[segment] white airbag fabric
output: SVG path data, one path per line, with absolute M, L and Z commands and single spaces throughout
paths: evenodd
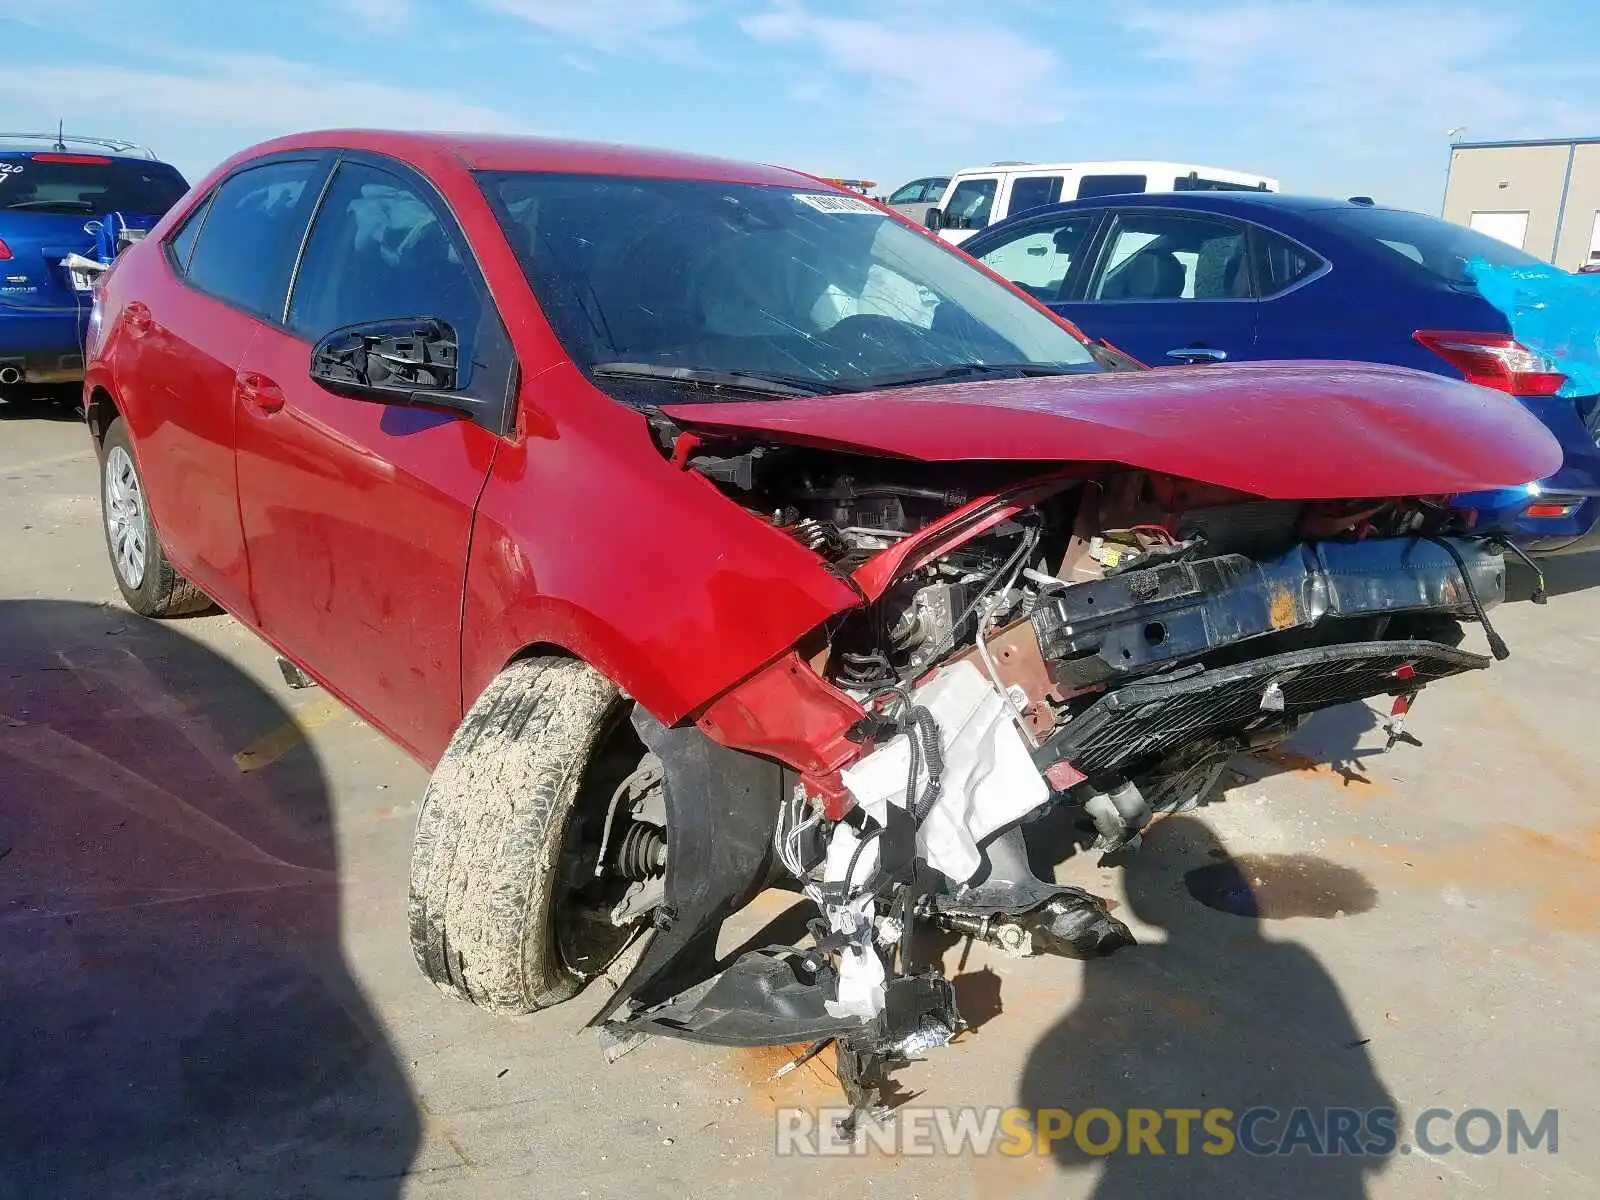
M 947 667 L 912 694 L 914 702 L 928 708 L 939 728 L 945 760 L 940 797 L 917 833 L 918 856 L 955 882 L 969 881 L 980 866 L 978 843 L 1046 802 L 1050 793 L 1013 721 L 1007 702 L 972 663 L 959 663 Z M 844 783 L 870 817 L 885 825 L 889 803 L 906 809 L 910 748 L 907 736 L 900 734 L 843 772 Z M 924 761 L 914 794 L 920 795 L 928 780 Z M 848 854 L 837 869 L 841 877 L 847 868 Z
M 873 924 L 877 907 L 869 894 L 850 904 L 831 904 L 824 910 L 831 931 L 853 938 L 855 943 L 844 948 L 840 956 L 837 998 L 824 1001 L 827 1013 L 835 1018 L 856 1017 L 864 1022 L 874 1017 L 884 1006 L 885 967 L 880 956 L 873 948 Z M 861 840 L 853 827 L 842 822 L 835 826 L 828 848 L 824 869 L 824 882 L 843 885 L 847 873 L 851 874 L 847 892 L 858 890 L 878 872 L 879 846 L 876 837 L 861 850 L 854 873 L 849 870 Z

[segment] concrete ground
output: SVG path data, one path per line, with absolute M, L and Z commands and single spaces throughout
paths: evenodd
M 1124 872 L 1073 855 L 1060 875 L 1115 896 L 1142 943 L 1104 962 L 1016 961 L 960 944 L 948 950 L 972 1031 L 900 1079 L 916 1096 L 904 1113 L 961 1105 L 1085 1109 L 1398 1107 L 1401 1144 L 1426 1109 L 1559 1112 L 1558 1152 L 1255 1157 L 1181 1153 L 1093 1156 L 1065 1138 L 1044 1155 L 776 1157 L 778 1110 L 837 1103 L 823 1059 L 774 1082 L 782 1056 L 653 1041 L 610 1066 L 583 1026 L 599 995 L 524 1020 L 496 1020 L 438 995 L 413 967 L 404 925 L 406 856 L 424 772 L 320 692 L 287 690 L 266 647 L 225 616 L 151 624 L 120 607 L 101 541 L 93 463 L 81 424 L 38 407 L 0 409 L 0 1197 L 737 1197 L 766 1194 L 919 1197 L 1416 1197 L 1600 1195 L 1595 981 L 1600 978 L 1599 694 L 1600 562 L 1578 558 L 1553 563 L 1550 605 L 1508 604 L 1495 618 L 1515 653 L 1507 663 L 1428 691 L 1412 724 L 1423 745 L 1381 755 L 1377 718 L 1360 707 L 1321 715 L 1287 752 L 1246 769 L 1220 803 L 1162 824 Z M 729 936 L 756 938 L 791 902 L 772 893 Z M 1454 1139 L 1449 1119 L 1430 1126 L 1433 1141 Z

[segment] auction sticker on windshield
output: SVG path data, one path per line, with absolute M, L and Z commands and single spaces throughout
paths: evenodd
M 826 213 L 862 213 L 870 215 L 882 215 L 881 210 L 866 200 L 850 196 L 827 194 L 795 193 L 793 198 L 818 211 Z

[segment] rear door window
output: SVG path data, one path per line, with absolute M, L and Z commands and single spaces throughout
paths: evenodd
M 210 202 L 210 209 L 189 259 L 187 279 L 198 288 L 256 314 L 280 321 L 291 271 L 305 232 L 325 168 L 319 160 L 284 160 L 247 168 L 234 174 L 221 185 Z
M 213 197 L 209 196 L 194 209 L 184 220 L 176 234 L 171 237 L 168 243 L 168 250 L 173 266 L 181 273 L 186 273 L 189 261 L 208 212 Z
M 1248 298 L 1252 292 L 1246 234 L 1243 226 L 1207 216 L 1158 210 L 1120 213 L 1110 234 L 1097 279 L 1091 284 L 1090 299 L 1106 301 L 1190 300 L 1222 300 Z
M 1257 227 L 1255 233 L 1255 253 L 1259 279 L 1258 293 L 1262 299 L 1277 295 L 1309 277 L 1323 266 L 1322 260 L 1303 246 L 1269 230 Z
M 1032 209 L 1058 203 L 1061 198 L 1064 177 L 1057 175 L 1045 176 L 1023 176 L 1013 178 L 1007 216 L 1014 216 Z
M 99 215 L 117 211 L 127 215 L 162 216 L 187 192 L 188 184 L 174 168 L 156 161 L 105 156 L 62 153 L 37 153 L 6 156 L 0 164 L 0 210 L 63 214 Z

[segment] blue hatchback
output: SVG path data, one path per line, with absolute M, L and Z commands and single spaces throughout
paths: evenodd
M 108 262 L 123 245 L 140 236 L 186 193 L 188 185 L 179 172 L 132 143 L 105 139 L 0 133 L 0 397 L 19 388 L 77 382 L 82 379 L 85 326 L 92 298 L 92 271 L 71 269 L 66 262 L 74 253 L 94 262 Z
M 1568 551 L 1600 544 L 1600 396 L 1566 396 L 1560 366 L 1525 348 L 1511 334 L 1508 318 L 1479 295 L 1466 270 L 1475 258 L 1496 266 L 1534 265 L 1540 260 L 1486 235 L 1421 214 L 1350 201 L 1254 193 L 1201 193 L 1102 197 L 1039 208 L 991 227 L 964 243 L 963 248 L 1085 330 L 1152 366 L 1259 359 L 1322 358 L 1390 363 L 1465 379 L 1514 394 L 1550 428 L 1565 449 L 1564 467 L 1554 476 L 1519 489 L 1462 498 L 1480 511 L 1480 526 L 1514 530 L 1521 545 L 1538 552 Z

